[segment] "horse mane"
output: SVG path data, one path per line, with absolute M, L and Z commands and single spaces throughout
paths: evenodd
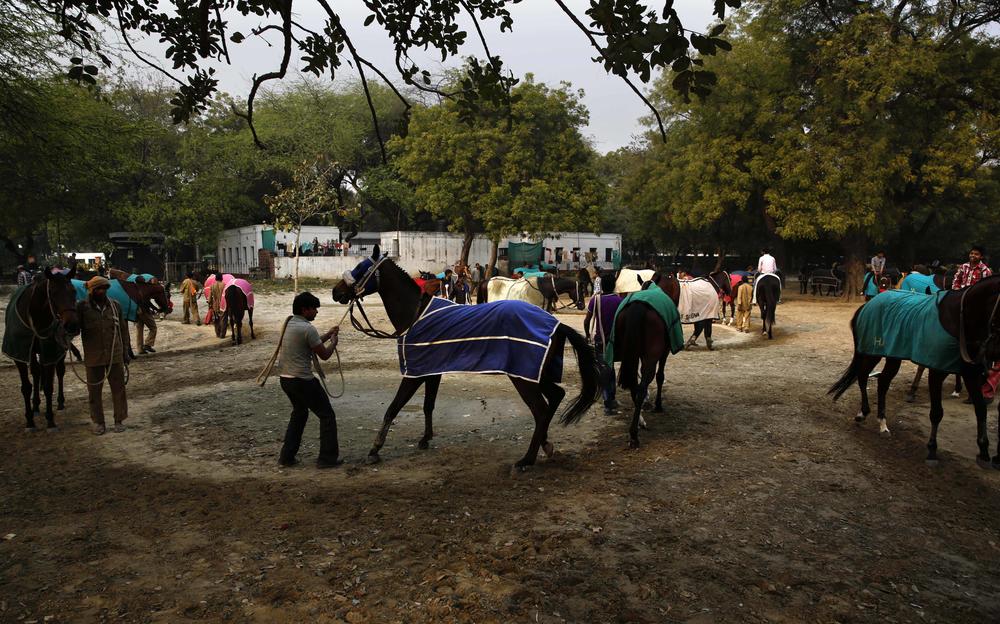
M 416 319 L 416 314 L 425 302 L 420 288 L 409 274 L 391 260 L 385 258 L 379 267 L 381 273 L 380 282 L 389 278 L 390 283 L 394 278 L 398 282 L 398 286 L 403 292 L 393 292 L 391 302 L 400 305 L 388 305 L 389 301 L 383 296 L 383 304 L 390 321 L 397 330 L 401 331 L 409 327 Z

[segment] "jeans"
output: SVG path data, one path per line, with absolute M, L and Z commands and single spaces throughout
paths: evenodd
M 310 409 L 320 421 L 320 451 L 317 459 L 334 463 L 339 457 L 339 449 L 335 414 L 328 397 L 318 379 L 289 378 L 281 377 L 280 385 L 292 404 L 292 411 L 279 459 L 282 463 L 293 463 L 300 446 L 302 437 Z

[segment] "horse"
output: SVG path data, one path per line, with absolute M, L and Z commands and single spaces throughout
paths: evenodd
M 621 294 L 626 294 L 641 290 L 642 285 L 653 278 L 655 271 L 651 269 L 636 270 L 623 268 L 615 272 L 615 281 L 614 292 Z
M 826 295 L 837 296 L 841 295 L 843 283 L 846 277 L 846 273 L 841 266 L 835 264 L 834 266 L 828 269 L 814 269 L 808 278 L 808 283 L 811 288 L 812 295 L 824 296 L 823 287 L 826 286 L 827 290 Z
M 861 306 L 852 319 L 851 326 L 855 341 L 854 355 L 848 368 L 829 390 L 835 401 L 856 381 L 861 393 L 861 410 L 854 419 L 861 424 L 870 412 L 867 391 L 867 384 L 870 373 L 882 358 L 887 361 L 878 376 L 877 404 L 880 433 L 889 435 L 885 413 L 885 399 L 892 380 L 898 371 L 902 360 L 919 357 L 930 370 L 928 379 L 931 403 L 930 414 L 931 430 L 926 461 L 933 466 L 937 463 L 937 431 L 943 417 L 942 386 L 947 375 L 958 371 L 964 381 L 976 413 L 978 453 L 976 462 L 985 467 L 990 465 L 986 402 L 981 394 L 982 375 L 987 363 L 1000 360 L 1000 316 L 996 313 L 1000 305 L 1000 276 L 992 276 L 962 290 L 929 295 L 899 291 L 884 293 Z M 913 322 L 899 323 L 900 318 L 914 319 L 914 315 L 892 315 L 894 303 L 905 298 L 918 298 L 911 301 L 929 308 L 930 317 L 920 316 L 919 325 Z M 859 345 L 858 324 L 862 316 L 865 324 L 873 320 L 882 324 L 881 333 L 873 336 L 862 335 L 863 345 Z M 909 343 L 909 351 L 897 346 L 898 351 L 888 352 L 896 345 L 897 335 L 911 335 L 918 329 L 922 339 Z M 992 459 L 992 466 L 1000 470 L 1000 441 L 996 455 Z
M 579 281 L 549 275 L 549 276 L 537 278 L 537 286 L 545 300 L 544 309 L 549 312 L 554 312 L 560 295 L 568 293 L 578 310 L 583 310 L 585 306 L 584 298 L 585 288 Z
M 781 279 L 775 274 L 764 274 L 757 277 L 754 282 L 754 295 L 759 308 L 762 321 L 762 335 L 767 335 L 768 339 L 772 339 L 776 308 L 781 294 Z
M 507 300 L 523 301 L 543 308 L 547 305 L 545 294 L 539 287 L 539 282 L 547 278 L 541 277 L 525 277 L 519 278 L 493 277 L 486 282 L 485 295 L 479 299 L 477 303 L 483 303 Z
M 731 294 L 723 296 L 721 308 L 722 319 L 725 324 L 731 324 L 735 322 L 736 304 L 735 298 L 737 289 L 743 278 L 744 272 L 737 273 L 733 272 L 730 276 L 730 288 Z M 726 323 L 726 308 L 727 304 L 730 308 L 730 314 L 729 321 Z
M 662 388 L 667 357 L 683 348 L 683 333 L 679 330 L 680 316 L 676 314 L 676 329 L 668 327 L 660 313 L 645 302 L 625 300 L 620 306 L 615 319 L 612 349 L 620 354 L 619 387 L 629 391 L 633 402 L 633 413 L 629 429 L 629 449 L 639 448 L 638 427 L 646 425 L 640 414 L 648 394 L 648 387 L 656 375 L 657 391 L 653 412 L 662 413 Z M 676 309 L 680 294 L 680 284 L 672 274 L 654 273 L 653 279 L 643 285 L 643 291 L 656 287 L 664 293 Z M 671 340 L 671 331 L 680 331 L 675 340 Z
M 592 295 L 594 291 L 594 284 L 597 279 L 600 279 L 600 271 L 592 265 L 587 265 L 589 266 L 580 268 L 577 274 L 577 282 L 579 285 L 584 297 L 588 295 Z
M 423 294 L 409 276 L 387 257 L 380 257 L 377 245 L 372 256 L 359 263 L 351 273 L 353 279 L 340 282 L 332 291 L 333 301 L 360 307 L 363 296 L 379 293 L 394 331 L 390 334 L 362 326 L 352 314 L 352 324 L 369 335 L 398 340 L 401 369 L 405 374 L 384 416 L 383 424 L 368 455 L 369 464 L 378 462 L 391 424 L 401 409 L 421 386 L 425 386 L 424 406 L 425 432 L 417 447 L 427 449 L 433 436 L 432 417 L 442 372 L 426 372 L 436 366 L 445 366 L 448 372 L 486 372 L 469 359 L 483 360 L 502 351 L 508 355 L 498 370 L 496 361 L 483 362 L 491 372 L 504 371 L 535 418 L 534 432 L 525 455 L 513 465 L 522 471 L 535 463 L 540 448 L 550 458 L 555 448 L 548 440 L 549 425 L 566 393 L 559 385 L 563 349 L 567 340 L 577 355 L 582 391 L 561 414 L 560 422 L 567 425 L 577 422 L 595 401 L 600 391 L 599 378 L 595 354 L 582 335 L 532 305 L 517 301 L 499 301 L 479 306 L 460 306 Z M 429 326 L 446 332 L 439 346 L 450 351 L 446 357 L 427 349 L 431 342 L 414 344 L 407 342 Z M 490 332 L 483 320 L 499 323 L 505 335 L 478 335 L 480 331 Z M 545 335 L 548 345 L 513 335 L 518 331 L 535 336 Z M 511 366 L 525 367 L 519 375 L 506 369 Z M 428 368 L 422 372 L 413 368 L 416 360 Z M 454 314 L 460 315 L 464 321 L 454 321 Z M 432 313 L 424 316 L 430 306 Z
M 33 417 L 40 407 L 39 385 L 44 393 L 46 410 L 47 431 L 57 431 L 52 405 L 53 381 L 57 373 L 59 378 L 58 409 L 64 409 L 63 383 L 66 351 L 72 348 L 70 340 L 81 332 L 77 316 L 76 291 L 71 281 L 76 271 L 74 262 L 67 274 L 53 273 L 47 268 L 29 284 L 21 287 L 13 294 L 7 308 L 2 351 L 15 361 L 21 379 L 21 392 L 24 400 L 27 431 L 37 431 Z
M 253 312 L 252 287 L 244 280 L 236 279 L 229 283 L 225 288 L 223 296 L 224 308 L 222 314 L 215 318 L 215 330 L 218 338 L 226 338 L 227 328 L 231 330 L 231 344 L 236 345 L 242 344 L 242 326 L 244 315 L 247 313 L 251 339 L 255 339 L 252 316 Z M 251 294 L 247 295 L 241 282 L 251 289 Z
M 681 293 L 679 308 L 682 322 L 694 324 L 694 332 L 688 342 L 688 346 L 693 346 L 700 335 L 704 332 L 708 349 L 712 351 L 712 324 L 718 315 L 718 300 L 725 296 L 733 297 L 732 280 L 730 275 L 727 271 L 722 270 L 713 272 L 706 276 L 680 282 L 681 286 Z M 716 293 L 716 307 L 711 313 L 706 313 L 702 310 L 692 308 L 695 298 L 690 298 L 687 293 L 694 292 L 691 284 L 703 281 L 709 283 Z

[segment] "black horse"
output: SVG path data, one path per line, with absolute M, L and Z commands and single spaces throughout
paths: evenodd
M 981 392 L 982 379 L 986 363 L 1000 360 L 1000 316 L 997 311 L 1000 295 L 1000 276 L 993 276 L 961 291 L 951 291 L 942 296 L 937 307 L 939 321 L 944 329 L 958 340 L 962 354 L 961 374 L 975 409 L 977 423 L 978 463 L 982 466 L 990 466 L 986 403 Z M 870 374 L 882 357 L 858 352 L 857 346 L 850 366 L 829 391 L 837 399 L 854 383 L 858 384 L 862 399 L 861 410 L 855 420 L 862 423 L 871 411 L 868 400 L 867 383 Z M 928 376 L 931 404 L 930 414 L 931 428 L 927 461 L 932 464 L 937 462 L 937 430 L 943 417 L 942 400 L 942 386 L 948 372 L 931 369 Z M 885 416 L 885 399 L 892 380 L 900 368 L 901 359 L 887 357 L 883 369 L 878 375 L 877 406 L 881 434 L 889 434 Z M 1000 470 L 1000 441 L 997 453 L 992 460 L 992 466 Z M 852 333 L 856 333 L 855 324 L 863 305 L 851 320 Z
M 648 387 L 656 375 L 657 391 L 653 412 L 662 413 L 662 388 L 665 376 L 665 363 L 670 353 L 669 330 L 660 315 L 650 307 L 639 302 L 631 302 L 619 308 L 615 321 L 615 349 L 620 358 L 619 387 L 629 391 L 633 402 L 633 413 L 629 430 L 629 447 L 634 449 L 639 447 L 638 431 L 640 423 L 645 426 L 641 411 L 648 395 Z M 655 284 L 677 305 L 681 286 L 674 275 L 656 273 L 651 281 L 643 285 L 644 290 Z
M 814 269 L 809 275 L 807 281 L 809 287 L 813 295 L 826 295 L 837 296 L 841 295 L 844 282 L 846 278 L 846 272 L 842 266 L 838 265 L 828 268 L 822 268 Z
M 582 385 L 581 394 L 572 401 L 560 418 L 560 423 L 571 424 L 578 421 L 595 401 L 600 390 L 598 370 L 594 352 L 584 337 L 566 325 L 559 324 L 554 333 L 539 382 L 511 376 L 511 382 L 531 411 L 535 421 L 534 432 L 526 454 L 514 466 L 522 470 L 535 463 L 540 448 L 551 458 L 555 448 L 548 440 L 549 426 L 566 392 L 551 377 L 549 362 L 562 355 L 566 340 L 572 345 L 578 360 Z M 345 304 L 358 301 L 366 294 L 379 293 L 390 321 L 396 330 L 391 335 L 372 331 L 371 335 L 396 339 L 410 328 L 431 300 L 404 271 L 388 259 L 379 257 L 379 249 L 376 245 L 372 258 L 359 264 L 354 271 L 360 276 L 353 285 L 343 281 L 334 288 L 332 294 L 334 301 Z M 385 412 L 383 424 L 368 455 L 369 463 L 377 462 L 392 422 L 421 385 L 425 385 L 424 403 L 425 431 L 418 445 L 419 449 L 427 449 L 433 436 L 432 416 L 442 375 L 430 375 L 425 377 L 403 378 L 393 399 Z M 524 305 L 519 302 L 501 302 L 492 305 Z
M 760 311 L 762 322 L 762 335 L 766 335 L 769 339 L 773 338 L 773 327 L 775 320 L 776 309 L 781 293 L 781 279 L 775 274 L 766 274 L 757 277 L 755 286 L 756 290 L 756 298 Z
M 231 329 L 231 341 L 233 345 L 242 344 L 242 326 L 244 315 L 247 315 L 251 339 L 255 339 L 252 316 L 253 316 L 253 308 L 249 306 L 247 296 L 240 287 L 232 283 L 224 290 L 224 297 L 226 304 L 226 310 L 214 320 L 217 338 L 226 338 L 227 329 Z
M 69 340 L 80 333 L 76 304 L 76 291 L 71 281 L 75 274 L 75 267 L 66 274 L 53 273 L 47 268 L 32 283 L 15 291 L 6 314 L 4 352 L 15 361 L 19 373 L 25 408 L 26 430 L 35 431 L 34 416 L 40 409 L 40 385 L 44 393 L 46 410 L 45 415 L 49 431 L 57 430 L 52 407 L 53 382 L 57 371 L 61 380 L 65 371 L 65 352 L 72 347 Z M 58 410 L 64 407 L 61 381 Z
M 568 278 L 557 277 L 553 275 L 548 275 L 537 278 L 538 288 L 545 300 L 544 310 L 554 312 L 560 295 L 568 293 L 578 310 L 583 310 L 585 306 L 584 299 L 585 287 L 579 280 L 575 281 Z

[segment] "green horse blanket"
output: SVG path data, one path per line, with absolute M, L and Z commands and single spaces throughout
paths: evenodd
M 666 326 L 671 354 L 675 354 L 684 349 L 684 339 L 679 312 L 675 304 L 656 284 L 650 286 L 647 290 L 637 291 L 630 294 L 620 303 L 615 314 L 615 321 L 605 352 L 605 359 L 609 366 L 612 366 L 614 361 L 621 361 L 620 354 L 616 353 L 615 344 L 615 329 L 617 318 L 623 309 L 631 303 L 638 302 L 647 305 L 659 314 Z
M 39 354 L 39 360 L 42 365 L 48 365 L 57 363 L 65 357 L 65 350 L 61 348 L 53 338 L 38 339 L 30 327 L 26 325 L 27 318 L 22 321 L 16 310 L 19 300 L 30 285 L 24 285 L 17 289 L 12 295 L 7 307 L 5 317 L 5 330 L 0 351 L 16 362 L 29 363 L 33 351 Z M 40 332 L 45 332 L 49 328 L 41 328 Z
M 890 290 L 879 294 L 862 306 L 856 318 L 855 327 L 855 344 L 858 352 L 871 355 L 904 359 L 934 369 L 951 373 L 959 373 L 962 362 L 957 338 L 948 333 L 941 324 L 938 315 L 938 305 L 941 295 L 933 295 L 897 290 Z

